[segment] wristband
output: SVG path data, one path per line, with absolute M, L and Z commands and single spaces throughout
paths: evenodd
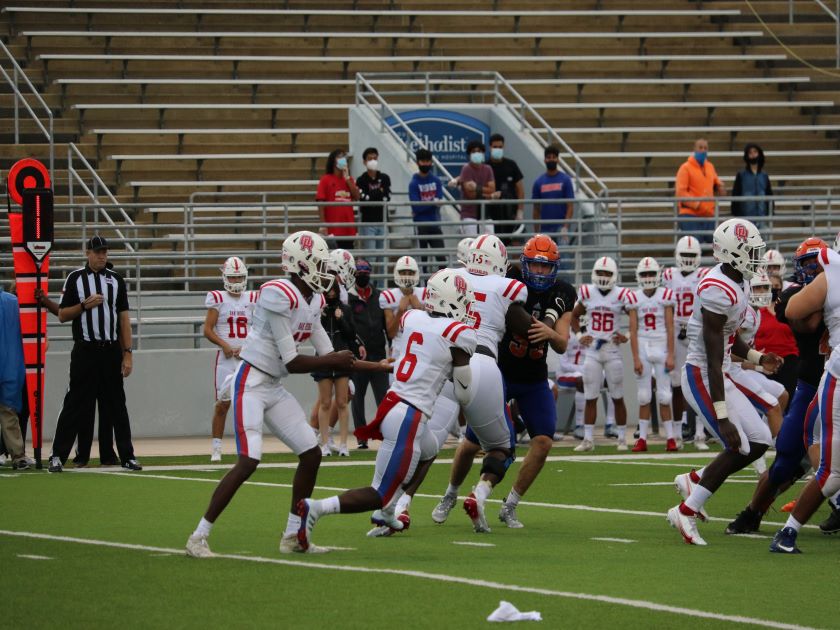
M 759 365 L 764 354 L 754 349 L 750 349 L 747 354 L 746 358 L 749 362 L 753 363 L 758 366 Z
M 717 419 L 727 418 L 728 416 L 726 405 L 725 401 L 718 401 L 713 404 L 715 414 Z

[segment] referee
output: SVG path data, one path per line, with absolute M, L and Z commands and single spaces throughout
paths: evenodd
M 52 473 L 61 472 L 77 436 L 93 430 L 95 406 L 98 398 L 100 417 L 112 419 L 118 452 L 123 468 L 130 470 L 143 469 L 135 459 L 122 379 L 132 372 L 132 340 L 126 286 L 122 277 L 107 267 L 108 247 L 106 238 L 95 236 L 86 243 L 87 265 L 71 272 L 65 280 L 59 311 L 59 320 L 63 322 L 72 321 L 74 345 L 71 356 L 69 385 L 58 420 L 48 470 Z

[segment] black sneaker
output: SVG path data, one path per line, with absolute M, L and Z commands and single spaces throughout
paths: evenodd
M 832 534 L 840 532 L 840 508 L 833 507 L 831 512 L 827 519 L 820 523 L 819 526 L 820 530 L 825 534 Z
M 762 516 L 760 513 L 754 511 L 747 506 L 736 518 L 735 520 L 728 525 L 725 531 L 726 535 L 734 535 L 758 532 L 760 527 Z
M 134 459 L 130 459 L 132 460 L 128 460 L 122 464 L 122 468 L 133 471 L 142 471 L 142 466 Z
M 614 424 L 605 425 L 604 432 L 604 436 L 610 438 L 618 438 L 618 433 L 616 429 Z
M 15 470 L 29 470 L 30 466 L 29 462 L 25 459 L 21 459 L 12 463 L 12 468 Z
M 369 448 L 367 441 L 359 441 L 357 448 L 359 450 L 365 450 Z
M 52 456 L 49 460 L 48 473 L 60 473 L 64 470 L 60 459 L 58 456 Z

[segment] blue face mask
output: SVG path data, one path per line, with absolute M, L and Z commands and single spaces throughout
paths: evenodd
M 498 160 L 497 161 L 502 159 L 504 153 L 503 148 L 491 148 L 491 159 L 496 160 Z
M 707 152 L 695 151 L 693 155 L 695 159 L 702 167 L 707 157 Z
M 336 160 L 335 164 L 338 169 L 342 170 L 347 168 L 347 161 L 346 157 L 341 157 Z
M 474 164 L 478 165 L 484 163 L 484 153 L 477 151 L 470 154 L 470 161 Z

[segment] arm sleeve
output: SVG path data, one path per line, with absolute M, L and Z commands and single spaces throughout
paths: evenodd
M 463 350 L 472 356 L 475 352 L 477 345 L 477 337 L 474 329 L 468 327 L 461 329 L 459 334 L 454 335 L 455 339 L 452 344 L 458 348 Z
M 331 199 L 328 199 L 327 192 L 327 178 L 324 176 L 322 176 L 319 181 L 316 193 L 316 201 L 331 201 Z
M 205 301 L 205 308 L 210 309 L 220 310 L 221 305 L 214 291 L 209 291 L 206 296 Z
M 515 161 L 511 161 L 512 165 L 513 179 L 514 183 L 521 181 L 524 177 L 518 165 Z
M 366 171 L 356 179 L 356 184 L 359 189 L 361 201 L 366 201 L 370 199 L 368 183 L 368 177 Z
M 541 199 L 540 192 L 540 178 L 537 178 L 534 182 L 532 189 L 532 199 Z
M 65 308 L 77 305 L 81 302 L 78 293 L 74 275 L 70 274 L 65 281 L 60 302 L 60 308 Z M 71 282 L 71 277 L 74 281 Z
M 638 308 L 638 300 L 635 295 L 634 291 L 628 290 L 625 295 L 623 300 L 624 304 L 626 310 L 634 310 Z
M 117 295 L 115 307 L 117 313 L 129 310 L 129 305 L 126 285 L 124 279 L 120 276 L 115 276 L 117 284 Z
M 420 201 L 419 185 L 416 180 L 413 177 L 409 184 L 408 191 L 409 201 L 416 202 Z
M 766 180 L 767 182 L 765 194 L 768 196 L 773 196 L 773 192 L 771 182 L 769 176 L 765 174 Z M 768 203 L 768 214 L 773 214 L 774 210 L 774 201 L 770 200 Z
M 388 175 L 383 173 L 381 176 L 381 188 L 382 196 L 384 201 L 391 201 L 391 181 Z
M 676 176 L 675 187 L 675 197 L 689 197 L 689 180 L 690 176 L 687 165 L 683 164 L 679 169 Z
M 439 200 L 443 199 L 443 185 L 440 179 L 435 176 L 434 179 L 436 187 L 435 194 L 435 198 Z
M 318 356 L 323 356 L 333 351 L 333 346 L 329 336 L 324 329 L 320 319 L 320 317 L 313 325 L 312 334 L 310 340 Z

